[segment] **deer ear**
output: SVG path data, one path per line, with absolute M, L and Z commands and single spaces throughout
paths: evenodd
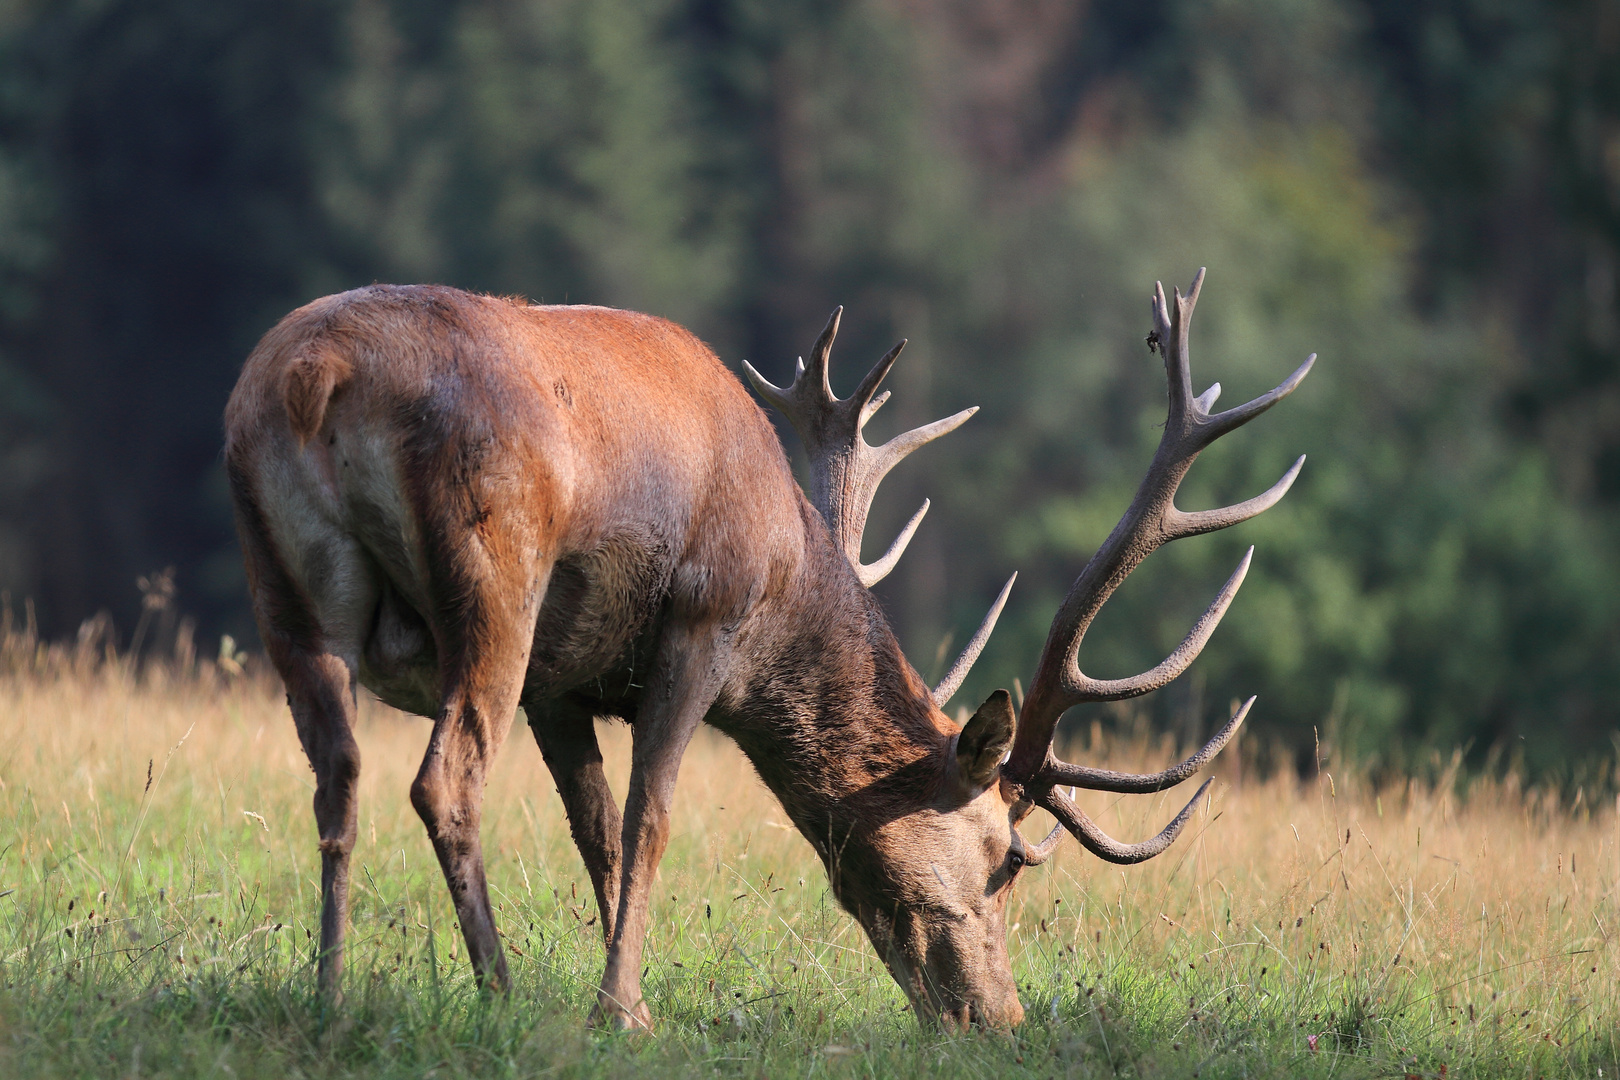
M 982 788 L 995 781 L 1000 763 L 1013 739 L 1015 719 L 1010 697 L 1006 689 L 999 689 L 992 694 L 970 719 L 959 734 L 956 743 L 956 759 L 960 777 L 973 787 Z

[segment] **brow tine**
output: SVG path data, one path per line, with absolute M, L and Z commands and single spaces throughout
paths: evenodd
M 1212 779 L 1206 781 L 1176 817 L 1155 837 L 1137 844 L 1123 844 L 1107 835 L 1061 791 L 1053 789 L 1037 800 L 1037 804 L 1046 809 L 1093 854 L 1111 863 L 1125 865 L 1141 862 L 1160 854 L 1176 839 L 1212 783 Z

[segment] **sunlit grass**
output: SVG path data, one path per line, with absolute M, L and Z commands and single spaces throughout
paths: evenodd
M 1615 1076 L 1620 989 L 1613 943 L 1620 856 L 1614 810 L 1521 790 L 1511 781 L 1372 787 L 1331 769 L 1302 786 L 1290 777 L 1257 784 L 1219 773 L 1213 801 L 1167 855 L 1136 868 L 1109 868 L 1071 844 L 1048 866 L 1027 873 L 1009 912 L 1012 954 L 1029 1020 L 1015 1037 L 921 1031 L 857 928 L 828 897 L 824 872 L 734 747 L 716 735 L 698 738 L 682 770 L 674 838 L 660 874 L 644 984 L 660 1030 L 653 1039 L 602 1036 L 583 1028 L 603 956 L 596 910 L 548 775 L 525 728 L 515 727 L 489 784 L 484 831 L 491 884 L 517 987 L 509 998 L 483 999 L 473 987 L 442 879 L 407 793 L 429 726 L 368 702 L 361 713 L 362 781 L 346 1000 L 328 1012 L 314 996 L 310 958 L 319 890 L 309 771 L 274 682 L 207 663 L 181 672 L 20 645 L 11 640 L 0 676 L 0 1075 L 621 1075 L 633 1069 L 688 1074 L 1431 1076 Z M 1086 806 L 1115 834 L 1134 840 L 1156 828 L 1180 805 L 1174 792 L 1154 797 L 1090 796 Z M 1172 746 L 1100 739 L 1073 748 L 1088 759 L 1132 766 L 1169 757 Z M 628 733 L 603 728 L 614 786 L 622 792 Z

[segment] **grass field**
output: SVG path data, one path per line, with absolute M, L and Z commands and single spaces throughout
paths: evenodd
M 1510 782 L 1372 788 L 1331 770 L 1308 784 L 1220 777 L 1212 804 L 1166 856 L 1123 872 L 1069 844 L 1050 865 L 1027 873 L 1010 908 L 1011 949 L 1029 1020 L 1014 1036 L 921 1031 L 857 928 L 828 897 L 824 872 L 731 744 L 703 734 L 685 759 L 674 839 L 661 871 L 645 987 L 660 1030 L 653 1038 L 601 1035 L 583 1027 L 603 955 L 593 900 L 548 776 L 527 730 L 515 727 L 489 786 L 484 827 L 491 883 L 517 986 L 509 998 L 485 999 L 473 988 L 442 879 L 407 794 L 428 726 L 372 703 L 361 708 L 362 801 L 346 1001 L 328 1012 L 314 995 L 310 958 L 320 872 L 309 805 L 312 779 L 273 681 L 206 662 L 178 673 L 41 648 L 13 633 L 0 656 L 0 1076 L 712 1076 L 1615 1076 L 1620 1066 L 1620 967 L 1614 942 L 1620 858 L 1615 810 L 1526 793 Z M 1086 805 L 1118 836 L 1139 839 L 1175 812 L 1179 791 L 1156 797 L 1091 796 Z M 1170 757 L 1170 745 L 1075 746 L 1083 758 L 1133 766 Z M 621 792 L 626 732 L 604 730 Z

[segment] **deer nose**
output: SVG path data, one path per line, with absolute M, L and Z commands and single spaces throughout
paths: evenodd
M 1025 1013 L 1016 993 L 1009 993 L 1004 1001 L 995 1003 L 975 1002 L 969 1007 L 969 1015 L 971 1023 L 982 1028 L 999 1031 L 1008 1031 L 1019 1026 L 1024 1021 Z
M 999 1031 L 1008 1031 L 1020 1025 L 1024 1021 L 1025 1011 L 1016 996 L 1011 996 L 1008 1002 L 1000 1006 L 974 1001 L 951 1008 L 940 1009 L 939 1020 L 942 1027 L 951 1031 L 965 1031 L 974 1027 Z

